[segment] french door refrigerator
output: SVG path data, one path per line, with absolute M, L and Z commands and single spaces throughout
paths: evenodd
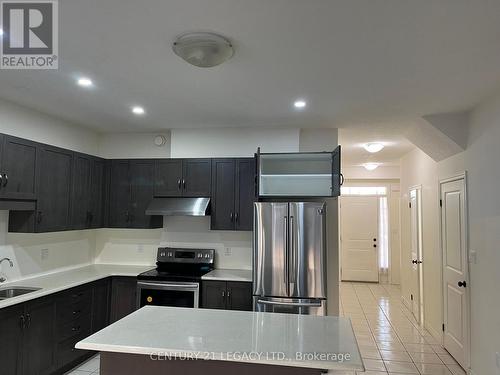
M 315 202 L 254 202 L 253 279 L 254 283 L 253 296 L 254 311 L 289 313 L 315 315 L 326 315 L 326 204 Z

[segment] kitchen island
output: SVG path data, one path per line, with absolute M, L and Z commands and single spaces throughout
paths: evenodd
M 101 352 L 101 375 L 172 374 L 260 374 L 293 374 L 300 375 L 342 371 L 363 371 L 363 365 L 350 320 L 346 318 L 219 310 L 146 306 L 76 344 L 76 348 Z

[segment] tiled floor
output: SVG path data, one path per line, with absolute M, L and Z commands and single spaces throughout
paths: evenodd
M 465 375 L 465 373 L 433 337 L 418 325 L 411 314 L 401 303 L 401 296 L 399 287 L 391 285 L 381 284 L 341 283 L 341 314 L 351 318 L 367 371 L 359 374 L 370 375 L 388 375 L 412 374 L 433 375 Z M 99 375 L 99 356 L 97 355 L 67 374 L 76 375 Z
M 99 372 L 100 360 L 100 356 L 96 355 L 85 362 L 76 368 L 66 374 L 67 375 L 99 375 L 100 371 Z
M 367 371 L 359 374 L 371 375 L 404 374 L 445 375 L 465 375 L 464 371 L 430 334 L 419 326 L 409 311 L 402 305 L 400 290 L 397 286 L 382 284 L 354 283 L 341 283 L 341 314 L 351 318 L 354 329 Z

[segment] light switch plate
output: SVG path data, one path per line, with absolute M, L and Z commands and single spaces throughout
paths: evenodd
M 226 247 L 225 250 L 224 255 L 227 256 L 231 256 L 232 254 L 232 249 L 230 247 Z
M 44 261 L 48 259 L 49 255 L 49 249 L 41 249 L 40 254 L 41 261 Z
M 469 250 L 469 263 L 473 264 L 477 264 L 477 252 L 474 250 Z

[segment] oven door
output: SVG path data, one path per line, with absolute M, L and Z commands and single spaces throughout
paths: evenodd
M 158 282 L 138 281 L 137 286 L 137 304 L 138 308 L 148 305 L 157 306 L 187 307 L 198 308 L 199 306 L 199 283 L 191 282 Z

